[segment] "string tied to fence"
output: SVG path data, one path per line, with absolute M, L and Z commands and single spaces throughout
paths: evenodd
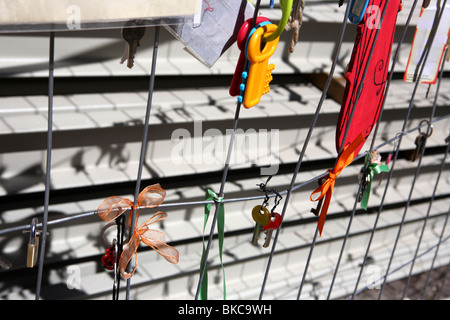
M 158 183 L 144 188 L 138 196 L 137 205 L 128 199 L 118 196 L 112 196 L 105 199 L 97 209 L 98 216 L 106 222 L 109 222 L 116 219 L 129 210 L 135 210 L 136 214 L 134 231 L 124 249 L 119 259 L 119 271 L 125 279 L 130 278 L 134 273 L 137 267 L 137 250 L 141 241 L 149 246 L 170 263 L 177 264 L 179 260 L 179 252 L 165 242 L 165 233 L 158 230 L 150 229 L 149 226 L 167 218 L 167 213 L 159 211 L 139 226 L 137 223 L 141 208 L 156 208 L 163 202 L 166 192 Z M 127 267 L 134 255 L 136 259 L 133 269 L 129 272 L 126 271 Z M 126 225 L 130 228 L 132 223 L 130 214 Z
M 334 168 L 328 170 L 328 174 L 325 178 L 324 183 L 319 186 L 310 196 L 310 201 L 318 201 L 324 198 L 318 222 L 318 229 L 321 236 L 324 225 L 329 205 L 330 204 L 335 184 L 335 180 L 345 167 L 352 163 L 357 154 L 355 154 L 356 149 L 364 142 L 364 137 L 362 132 L 354 141 L 345 147 L 342 152 L 339 156 L 337 160 L 336 164 Z M 320 194 L 317 198 L 313 199 L 314 194 Z
M 215 205 L 219 206 L 217 218 L 218 237 L 219 247 L 219 256 L 222 270 L 223 278 L 223 297 L 226 301 L 226 290 L 225 271 L 222 258 L 223 254 L 224 233 L 225 219 L 225 211 L 223 201 L 224 197 L 216 194 L 211 189 L 207 189 L 206 192 L 205 201 L 209 201 L 205 205 L 204 217 L 203 234 L 203 251 L 201 260 L 200 271 L 202 271 L 203 265 L 205 269 L 203 278 L 201 283 L 200 296 L 201 300 L 208 300 L 208 280 L 207 263 L 204 263 L 206 253 L 205 238 L 205 230 L 208 220 L 212 204 L 210 201 L 214 201 Z

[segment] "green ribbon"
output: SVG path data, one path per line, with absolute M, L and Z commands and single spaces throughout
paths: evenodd
M 219 256 L 221 264 L 223 276 L 223 297 L 226 301 L 226 292 L 225 271 L 222 258 L 223 248 L 224 234 L 225 214 L 223 202 L 223 197 L 219 197 L 211 190 L 207 188 L 205 201 L 209 201 L 214 200 L 215 204 L 219 206 L 217 221 L 218 234 L 219 246 Z M 203 235 L 203 252 L 201 261 L 200 270 L 201 272 L 206 252 L 205 239 L 205 229 L 209 216 L 212 203 L 207 203 L 205 206 L 204 218 Z M 207 264 L 205 264 L 205 270 L 203 279 L 201 285 L 200 295 L 200 300 L 207 300 L 208 279 Z
M 389 168 L 388 165 L 383 164 L 379 165 L 375 163 L 371 163 L 368 165 L 367 172 L 367 176 L 368 182 L 363 192 L 363 194 L 361 200 L 361 207 L 365 210 L 367 210 L 368 204 L 371 188 L 372 181 L 374 176 L 374 174 L 379 174 L 382 172 L 389 172 Z M 371 160 L 370 159 L 370 154 L 366 155 L 366 162 Z

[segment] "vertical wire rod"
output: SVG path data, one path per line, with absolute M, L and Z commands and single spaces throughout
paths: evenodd
M 368 61 L 365 67 L 364 72 L 362 76 L 361 82 L 358 87 L 357 95 L 355 99 L 353 108 L 350 117 L 350 119 L 345 130 L 344 137 L 343 137 L 339 152 L 340 153 L 342 152 L 350 126 L 350 124 L 362 91 L 367 72 L 377 39 L 381 28 L 377 28 L 372 46 L 368 57 Z M 355 198 L 353 210 L 349 220 L 346 232 L 341 248 L 336 265 L 335 269 L 328 292 L 327 299 L 330 299 L 331 294 L 337 274 L 339 268 L 343 253 L 352 223 L 355 214 L 358 201 L 358 196 Z M 385 14 L 389 5 L 389 0 L 386 0 L 381 17 L 379 23 L 381 26 L 384 20 Z M 362 189 L 362 181 L 361 181 L 357 195 L 359 195 Z M 377 137 L 374 135 L 372 142 Z
M 346 10 L 344 14 L 343 21 L 340 33 L 340 37 L 338 45 L 336 51 L 332 67 L 326 85 L 325 89 L 322 93 L 321 99 L 318 105 L 321 107 L 326 95 L 334 74 L 335 67 L 337 64 L 339 57 L 340 49 L 341 49 L 348 21 L 347 18 L 349 11 L 350 5 L 350 1 L 347 2 Z M 298 292 L 297 296 L 297 300 L 299 300 L 302 292 L 309 266 L 315 246 L 317 240 L 318 232 L 318 227 L 316 226 L 315 232 L 313 238 L 307 260 L 305 266 L 302 278 L 300 283 Z M 312 132 L 312 128 L 308 133 L 308 140 L 310 137 Z M 306 150 L 306 145 L 302 150 L 302 157 Z M 316 111 L 316 113 L 320 112 L 320 108 L 318 107 L 319 110 Z M 295 182 L 296 177 L 293 177 L 293 181 Z M 301 168 L 299 165 L 297 169 Z M 276 235 L 278 237 L 278 231 Z M 315 123 L 312 125 L 315 126 Z M 298 172 L 298 170 L 295 171 Z
M 207 261 L 209 254 L 213 238 L 215 227 L 217 220 L 220 207 L 220 203 L 215 205 L 215 210 L 212 222 L 204 257 L 201 267 L 200 275 L 195 296 L 195 300 L 198 300 L 200 292 L 206 269 Z M 224 166 L 219 194 L 219 198 L 224 196 L 224 189 L 227 176 L 229 168 L 229 164 L 234 143 L 237 126 L 239 118 L 241 103 L 238 102 L 236 108 L 234 122 L 234 127 L 231 136 L 225 165 Z
M 384 95 L 382 108 L 380 114 L 380 120 L 382 119 L 383 112 L 385 103 L 389 92 L 391 81 L 393 76 L 400 51 L 402 45 L 411 21 L 415 8 L 417 4 L 418 0 L 415 0 L 412 5 L 402 34 L 399 41 L 394 55 L 390 73 L 386 86 L 385 94 Z M 371 245 L 378 221 L 380 214 L 379 210 L 375 218 L 374 225 L 371 234 L 369 238 L 368 244 L 363 261 L 361 265 L 360 271 L 356 282 L 354 291 L 351 297 L 353 299 L 361 278 L 362 274 L 368 255 L 369 250 Z M 374 149 L 375 138 L 378 132 L 380 121 L 379 121 L 376 126 L 374 132 L 374 137 L 371 144 L 370 151 L 371 153 Z M 367 168 L 368 164 L 366 164 L 365 171 Z
M 442 237 L 437 244 L 432 246 L 424 251 L 418 255 L 418 257 L 422 257 L 431 252 L 434 248 L 438 247 L 442 244 L 450 239 L 450 235 L 446 237 L 442 239 Z M 363 288 L 359 289 L 356 294 L 359 294 L 371 288 L 369 288 L 369 287 L 383 280 L 386 276 L 387 275 L 384 275 L 379 278 L 373 281 L 368 285 Z M 390 270 L 389 275 L 391 275 L 401 270 L 412 262 L 412 260 L 408 260 L 395 268 L 396 269 Z M 346 300 L 347 300 L 351 299 L 350 298 L 349 296 Z M 450 263 L 449 266 L 450 268 Z
M 349 9 L 349 5 L 347 5 L 346 11 L 340 33 L 339 43 L 336 49 L 333 62 L 330 71 L 330 73 L 320 99 L 311 125 L 309 129 L 293 174 L 291 181 L 283 207 L 281 216 L 283 221 L 287 208 L 290 198 L 290 196 L 293 191 L 295 186 L 295 182 L 303 160 L 303 158 L 310 140 L 312 132 L 316 125 L 320 112 L 321 108 L 326 97 L 326 94 L 331 83 L 337 63 L 344 36 L 347 23 L 346 17 L 348 13 Z M 261 288 L 259 299 L 261 300 L 263 296 L 265 289 L 271 264 L 275 251 L 276 246 L 282 225 L 282 223 L 276 231 L 274 239 L 272 244 L 271 251 L 267 264 L 266 269 Z
M 55 36 L 54 32 L 50 32 L 49 49 L 49 68 L 48 91 L 48 118 L 47 141 L 46 177 L 45 180 L 44 209 L 42 226 L 41 245 L 39 256 L 39 261 L 35 299 L 39 301 L 42 282 L 45 254 L 47 233 L 48 213 L 49 209 L 50 187 L 51 166 L 52 144 L 53 116 L 53 106 L 54 84 L 54 66 Z
M 413 269 L 415 264 L 415 260 L 417 256 L 425 230 L 431 209 L 435 196 L 441 175 L 444 168 L 448 152 L 448 144 L 444 155 L 440 169 L 437 176 L 433 191 L 432 196 L 429 203 L 425 219 L 423 223 L 421 231 L 415 252 L 413 261 L 411 265 L 410 270 L 403 292 L 401 300 L 403 300 L 406 295 L 407 290 L 409 285 Z M 443 59 L 440 72 L 435 95 L 432 112 L 430 120 L 433 120 L 437 104 L 437 101 L 439 93 L 441 81 L 445 63 L 445 59 Z M 423 156 L 426 146 L 422 150 L 421 158 Z M 446 49 L 443 56 L 445 57 L 447 51 Z
M 415 83 L 413 91 L 410 100 L 407 116 L 404 121 L 402 131 L 404 131 L 408 121 L 412 109 L 413 103 L 418 86 L 423 73 L 426 62 L 428 58 L 431 47 L 434 41 L 435 36 L 435 32 L 432 30 L 430 33 L 430 38 L 422 54 L 424 55 L 423 63 L 421 64 L 418 77 Z M 385 278 L 379 293 L 378 299 L 381 299 L 382 294 L 386 285 L 390 267 L 392 262 L 393 258 L 399 238 L 402 227 L 401 223 L 399 228 L 393 250 L 387 266 Z M 396 163 L 402 140 L 402 137 L 400 137 L 394 157 L 392 165 L 383 195 L 380 206 L 379 211 L 381 212 L 383 204 L 389 185 L 390 179 L 392 176 L 393 169 Z M 414 187 L 415 180 L 419 170 L 422 157 L 420 157 L 416 172 L 410 192 L 408 200 L 408 206 L 410 200 L 411 194 Z M 444 11 L 442 9 L 437 21 L 435 21 L 435 27 L 437 30 L 437 27 L 440 23 Z M 407 211 L 407 207 L 406 207 L 402 219 L 402 224 L 403 222 Z M 443 7 L 444 9 L 448 0 L 444 0 Z
M 448 211 L 443 224 L 437 247 L 436 248 L 435 254 L 431 263 L 429 272 L 428 273 L 424 288 L 422 294 L 421 299 L 422 301 L 425 297 L 426 292 L 428 287 L 431 276 L 437 257 L 439 251 L 439 247 L 443 237 L 448 220 L 448 219 L 450 212 L 450 206 Z M 448 148 L 447 151 L 448 153 Z
M 449 272 L 450 268 L 450 260 L 447 266 L 447 269 L 443 280 L 442 283 L 439 294 L 438 293 L 437 299 L 439 300 L 441 297 L 443 293 L 445 287 Z
M 235 137 L 240 113 L 241 103 L 237 102 L 235 113 L 233 130 L 231 135 L 225 163 L 222 175 L 222 178 L 219 193 L 219 197 L 224 197 L 224 189 L 229 169 L 229 165 L 234 144 Z M 201 288 L 202 283 L 205 275 L 207 262 L 212 243 L 215 227 L 217 221 L 220 205 L 216 203 L 212 222 L 207 244 L 204 255 L 203 259 L 203 263 L 201 266 L 199 279 L 195 296 L 195 300 L 198 300 Z M 261 0 L 257 0 L 255 7 L 252 24 L 252 29 L 255 25 L 259 10 Z M 246 65 L 248 62 L 246 60 Z
M 145 160 L 148 138 L 149 126 L 154 88 L 156 67 L 157 57 L 159 42 L 159 38 L 160 26 L 155 27 L 154 43 L 151 69 L 149 89 L 145 119 L 144 131 L 141 145 L 140 158 L 138 169 L 135 191 L 134 198 L 134 208 L 138 207 L 137 206 L 138 195 L 139 195 L 142 176 L 143 166 Z M 135 229 L 136 215 L 136 209 L 132 209 L 132 214 L 130 236 L 134 235 L 133 234 Z M 127 278 L 126 296 L 126 300 L 129 300 L 130 296 L 131 278 Z M 128 266 L 128 270 L 132 269 L 131 268 L 131 259 Z

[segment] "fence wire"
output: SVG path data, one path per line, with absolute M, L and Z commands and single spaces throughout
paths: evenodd
M 439 249 L 449 238 L 444 236 L 450 208 L 445 217 L 438 242 L 425 250 L 421 251 L 422 239 L 441 176 L 444 170 L 450 145 L 448 141 L 425 217 L 413 257 L 405 263 L 391 270 L 391 265 L 410 204 L 416 180 L 419 175 L 426 146 L 422 151 L 421 157 L 419 157 L 401 221 L 399 225 L 385 274 L 375 282 L 382 284 L 378 299 L 381 298 L 390 275 L 409 266 L 409 272 L 401 298 L 405 298 L 416 260 L 434 250 L 434 256 L 427 277 L 422 296 L 426 293 Z M 40 299 L 46 249 L 46 238 L 48 227 L 90 217 L 96 215 L 96 211 L 82 213 L 48 222 L 48 215 L 51 186 L 52 138 L 53 116 L 55 33 L 51 32 L 49 50 L 49 72 L 47 150 L 45 180 L 44 211 L 41 222 L 37 226 L 42 229 L 42 239 L 38 264 L 36 291 L 36 300 Z M 400 132 L 394 137 L 379 145 L 374 145 L 383 113 L 375 128 L 369 151 L 371 152 L 391 143 L 395 143 L 393 154 L 392 163 L 367 245 L 353 292 L 347 299 L 352 299 L 370 287 L 358 288 L 367 261 L 378 222 L 400 150 L 403 137 L 410 134 L 427 125 L 423 124 L 407 130 L 417 89 L 420 82 L 416 80 L 410 100 L 409 107 Z M 292 176 L 289 188 L 278 193 L 285 197 L 281 216 L 284 218 L 292 193 L 322 179 L 327 173 L 321 174 L 302 183 L 296 183 L 310 139 L 315 128 L 334 75 L 346 30 L 350 1 L 348 1 L 341 26 L 340 34 L 326 83 L 320 98 Z M 159 35 L 159 27 L 154 27 L 155 34 L 146 112 L 134 197 L 134 205 L 136 209 L 132 211 L 132 235 L 135 222 L 138 194 L 141 188 L 142 173 L 149 136 L 149 127 L 156 72 Z M 199 294 L 214 236 L 219 207 L 214 201 L 195 201 L 161 204 L 159 208 L 195 206 L 202 206 L 206 204 L 216 204 L 208 239 L 203 263 L 200 267 L 195 299 L 199 299 Z M 238 126 L 241 105 L 239 101 L 236 106 L 233 122 L 233 129 L 223 170 L 218 196 L 223 198 L 236 133 Z M 326 299 L 330 299 L 333 288 L 339 269 L 359 200 L 356 196 L 333 274 Z M 414 0 L 403 31 L 392 59 L 393 63 L 386 82 L 383 107 L 386 101 L 398 56 L 418 0 Z M 271 246 L 258 299 L 263 299 L 272 263 L 275 256 L 279 236 L 283 227 L 283 223 L 276 231 Z M 309 247 L 309 253 L 304 267 L 298 288 L 297 299 L 300 299 L 306 281 L 318 234 L 317 227 Z M 430 124 L 449 119 L 450 114 L 440 117 L 435 117 L 435 113 L 440 85 L 443 76 L 445 59 L 442 61 L 432 111 L 429 117 Z M 420 79 L 434 39 L 433 31 L 422 55 L 418 79 Z M 223 199 L 224 204 L 235 202 L 265 199 L 263 195 Z M 0 236 L 15 232 L 29 230 L 30 225 L 23 225 L 0 230 Z M 363 73 L 361 84 L 358 88 L 354 109 L 357 104 L 368 67 L 368 63 Z M 257 0 L 255 4 L 254 22 L 258 15 L 261 1 Z M 126 299 L 130 299 L 131 278 L 127 280 Z M 382 23 L 388 4 L 388 0 L 381 15 L 380 24 Z M 444 10 L 442 10 L 434 27 L 434 31 L 438 26 Z M 363 184 L 361 180 L 357 194 L 362 192 Z M 374 49 L 373 45 L 369 52 L 369 60 Z M 362 158 L 364 153 L 355 158 L 354 162 Z M 448 268 L 441 289 L 447 280 Z M 118 299 L 119 287 L 113 298 Z M 443 9 L 448 1 L 444 0 L 442 5 Z M 377 29 L 374 44 L 378 35 L 379 29 Z M 343 141 L 349 129 L 347 126 Z M 368 162 L 363 169 L 367 170 Z M 273 193 L 268 197 L 275 197 Z

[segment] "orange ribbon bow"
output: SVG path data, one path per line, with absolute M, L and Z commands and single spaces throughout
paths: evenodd
M 165 190 L 161 188 L 159 184 L 155 184 L 147 187 L 139 194 L 136 208 L 131 200 L 118 196 L 114 196 L 106 198 L 97 209 L 97 213 L 106 223 L 116 219 L 125 212 L 131 209 L 136 210 L 135 227 L 134 232 L 122 253 L 119 260 L 119 269 L 123 277 L 127 279 L 132 276 L 137 267 L 137 250 L 141 241 L 149 246 L 169 262 L 176 264 L 179 260 L 179 252 L 174 248 L 165 243 L 165 233 L 160 231 L 149 229 L 149 225 L 165 219 L 167 215 L 166 213 L 159 211 L 138 227 L 137 224 L 139 212 L 138 208 L 154 208 L 160 205 L 163 201 L 166 194 Z M 127 273 L 126 268 L 133 256 L 136 256 L 135 266 L 131 272 Z M 130 228 L 132 221 L 132 217 L 130 214 L 127 224 Z
M 318 222 L 318 229 L 321 236 L 324 225 L 329 205 L 330 204 L 336 178 L 342 171 L 345 167 L 352 163 L 356 155 L 355 151 L 360 144 L 364 142 L 364 137 L 362 132 L 353 142 L 345 147 L 340 155 L 334 168 L 327 171 L 329 172 L 325 182 L 311 194 L 310 199 L 312 201 L 317 201 L 325 197 L 320 214 Z M 312 199 L 313 195 L 319 193 L 321 194 L 315 199 Z

